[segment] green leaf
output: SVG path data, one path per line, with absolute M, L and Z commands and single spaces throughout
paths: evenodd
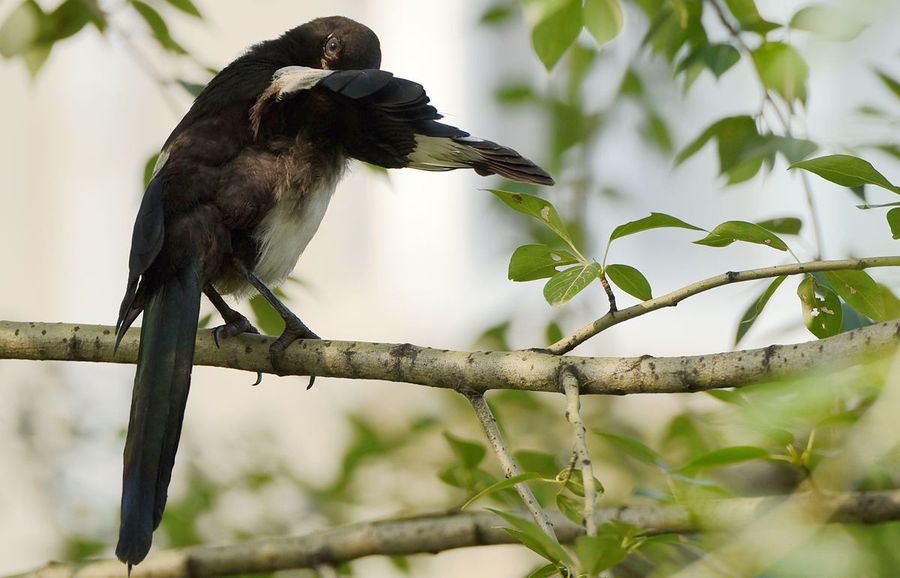
M 900 208 L 895 208 L 890 210 L 887 214 L 887 220 L 891 229 L 893 239 L 900 239 Z
M 526 578 L 552 578 L 556 577 L 560 575 L 560 570 L 558 566 L 554 564 L 549 564 L 536 569 L 530 573 L 528 575 Z
M 494 509 L 488 510 L 501 518 L 513 528 L 505 528 L 505 530 L 531 550 L 537 553 L 549 561 L 559 565 L 570 567 L 574 566 L 573 560 L 560 544 L 548 536 L 535 524 L 507 513 Z
M 646 301 L 652 299 L 652 290 L 649 282 L 643 274 L 635 268 L 627 265 L 613 264 L 606 267 L 605 273 L 614 284 L 627 293 L 642 301 Z
M 522 193 L 516 193 L 494 189 L 488 190 L 511 208 L 521 213 L 532 217 L 546 225 L 564 241 L 571 245 L 573 244 L 572 238 L 560 217 L 557 210 L 550 202 L 538 197 Z
M 738 21 L 742 29 L 763 34 L 780 27 L 778 25 L 764 20 L 757 9 L 756 4 L 754 0 L 725 0 L 730 11 Z
M 499 102 L 510 105 L 519 104 L 535 101 L 538 97 L 530 85 L 521 83 L 502 85 L 495 95 Z
M 66 0 L 47 16 L 39 42 L 51 44 L 70 37 L 76 34 L 92 21 L 92 13 L 86 5 L 83 0 Z
M 596 536 L 581 536 L 576 539 L 575 546 L 575 552 L 582 566 L 587 572 L 589 576 L 594 576 L 617 565 L 622 562 L 628 553 L 622 544 L 622 540 L 614 535 L 605 534 Z
M 796 49 L 789 45 L 782 42 L 765 42 L 752 52 L 753 60 L 760 77 L 766 89 L 774 91 L 789 103 L 795 100 L 805 103 L 807 99 L 807 84 L 809 73 L 809 68 L 806 62 Z
M 31 49 L 41 33 L 42 24 L 46 16 L 37 3 L 29 0 L 24 2 L 11 12 L 0 27 L 0 55 L 9 58 L 15 56 L 22 55 Z
M 618 449 L 628 455 L 645 463 L 659 467 L 664 470 L 668 471 L 668 465 L 662 457 L 643 443 L 635 439 L 614 434 L 602 432 L 594 432 L 611 443 Z
M 555 0 L 550 3 L 550 7 L 542 19 L 535 27 L 532 34 L 532 41 L 535 52 L 548 70 L 552 70 L 564 54 L 577 38 L 583 26 L 582 0 Z
M 541 474 L 534 472 L 528 472 L 498 481 L 479 492 L 467 500 L 459 509 L 464 509 L 480 499 L 491 494 L 514 486 L 520 483 L 526 482 L 530 480 L 542 479 Z
M 517 249 L 512 256 L 509 265 L 508 278 L 513 281 L 523 282 L 552 277 L 558 273 L 557 267 L 575 264 L 579 262 L 576 257 L 565 251 L 555 250 L 545 245 L 527 245 Z
M 254 315 L 255 326 L 265 335 L 281 335 L 285 329 L 285 325 L 284 321 L 267 300 L 258 294 L 250 300 L 250 305 Z
M 187 54 L 187 51 L 172 37 L 168 26 L 162 16 L 152 7 L 141 0 L 130 0 L 131 4 L 148 25 L 157 41 L 163 48 L 177 54 Z
M 752 460 L 756 460 L 765 458 L 769 456 L 769 452 L 763 448 L 748 446 L 736 446 L 728 448 L 716 450 L 693 460 L 676 471 L 679 473 L 696 473 L 700 471 L 727 466 Z
M 642 133 L 649 141 L 657 146 L 662 151 L 668 154 L 672 153 L 674 149 L 672 138 L 667 124 L 663 117 L 654 111 L 648 111 L 646 119 L 646 123 L 642 128 Z
M 459 460 L 469 469 L 474 469 L 482 462 L 486 454 L 486 449 L 481 443 L 464 440 L 453 435 L 445 431 L 444 436 L 450 447 Z
M 556 274 L 550 280 L 544 287 L 544 297 L 552 306 L 558 306 L 566 303 L 579 294 L 599 277 L 600 267 L 596 262 L 586 265 L 574 267 Z
M 556 321 L 552 321 L 547 324 L 545 332 L 545 340 L 548 345 L 551 345 L 560 341 L 565 337 L 561 325 Z
M 701 63 L 718 79 L 740 61 L 740 52 L 733 46 L 729 44 L 704 44 L 686 57 L 679 63 L 676 69 L 676 73 L 680 73 L 690 69 L 696 64 Z
M 807 160 L 791 165 L 789 169 L 803 169 L 811 172 L 833 183 L 848 187 L 856 187 L 868 184 L 876 185 L 895 193 L 900 193 L 900 187 L 895 186 L 873 167 L 869 162 L 854 156 L 838 154 Z
M 511 19 L 514 14 L 515 5 L 510 3 L 506 3 L 502 4 L 497 4 L 488 8 L 482 15 L 480 18 L 480 23 L 486 25 L 499 25 Z
M 195 98 L 199 96 L 201 92 L 205 89 L 206 85 L 207 84 L 195 83 L 179 79 L 178 84 L 189 94 Z
M 661 228 L 679 228 L 700 231 L 704 230 L 700 228 L 685 222 L 675 217 L 662 213 L 652 213 L 647 217 L 626 223 L 615 228 L 610 236 L 609 242 L 630 235 L 649 230 Z
M 771 298 L 780 286 L 785 280 L 787 276 L 782 276 L 775 279 L 767 288 L 759 298 L 757 298 L 745 312 L 738 326 L 734 343 L 736 347 L 747 333 L 751 329 Z
M 845 271 L 832 271 L 823 273 L 831 287 L 843 300 L 857 311 L 875 321 L 886 321 L 886 315 L 884 298 L 876 281 L 867 273 L 861 270 L 847 270 Z
M 600 46 L 619 36 L 624 24 L 624 14 L 619 0 L 586 0 L 584 6 L 584 25 Z
M 676 167 L 693 156 L 698 152 L 713 138 L 717 136 L 721 123 L 728 119 L 724 119 L 712 124 L 706 129 L 693 141 L 684 148 L 676 157 L 675 161 Z
M 756 224 L 774 233 L 786 235 L 798 235 L 802 229 L 802 223 L 801 219 L 792 217 L 782 217 L 759 222 Z
M 508 339 L 508 335 L 511 325 L 511 321 L 505 321 L 489 328 L 484 331 L 475 342 L 475 346 L 481 349 L 492 351 L 500 350 L 505 351 L 511 350 Z
M 841 331 L 843 323 L 842 308 L 840 300 L 835 292 L 817 283 L 813 276 L 807 275 L 798 288 L 798 297 L 800 298 L 804 321 L 810 332 L 820 339 L 836 335 Z
M 543 477 L 549 479 L 555 478 L 560 469 L 553 455 L 543 452 L 532 450 L 522 450 L 514 453 L 516 460 L 525 471 L 538 473 Z
M 718 226 L 703 239 L 693 242 L 697 244 L 713 247 L 724 247 L 738 241 L 764 245 L 780 251 L 788 251 L 788 246 L 777 235 L 758 225 L 743 221 L 728 221 Z
M 849 41 L 855 39 L 868 26 L 857 15 L 858 11 L 850 7 L 822 4 L 813 4 L 799 10 L 792 18 L 789 24 L 790 28 L 814 33 L 826 39 L 837 41 Z
M 571 521 L 579 526 L 583 525 L 584 519 L 583 504 L 583 500 L 577 500 L 563 493 L 559 493 L 556 497 L 556 504 L 559 511 Z
M 202 18 L 202 14 L 193 2 L 192 0 L 166 0 L 169 4 L 180 10 L 185 13 L 198 18 Z
M 892 320 L 900 318 L 900 301 L 890 288 L 882 284 L 878 284 L 881 291 L 885 308 L 885 316 L 887 320 Z
M 719 120 L 706 129 L 701 135 L 681 151 L 676 158 L 676 165 L 680 164 L 701 150 L 712 138 L 716 138 L 721 173 L 728 175 L 730 184 L 735 184 L 752 178 L 760 169 L 764 160 L 776 151 L 778 144 L 773 140 L 767 142 L 759 133 L 754 119 L 746 115 L 740 115 Z
M 155 169 L 160 157 L 160 153 L 156 153 L 149 158 L 145 165 L 144 172 L 143 188 L 146 190 L 150 183 L 154 175 Z
M 886 73 L 878 69 L 874 70 L 878 76 L 882 81 L 891 91 L 898 98 L 900 98 L 900 82 Z

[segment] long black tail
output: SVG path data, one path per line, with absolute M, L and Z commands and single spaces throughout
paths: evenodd
M 124 454 L 124 463 L 120 534 L 116 553 L 119 559 L 131 566 L 140 563 L 150 550 L 153 532 L 161 521 L 178 444 L 189 390 L 198 321 L 201 286 L 198 266 L 194 265 L 186 268 L 160 286 L 148 299 L 144 314 L 129 424 Z

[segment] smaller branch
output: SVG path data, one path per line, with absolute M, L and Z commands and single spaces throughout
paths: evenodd
M 473 391 L 464 394 L 471 404 L 500 463 L 505 477 L 509 478 L 521 475 L 523 472 L 504 441 L 495 418 L 483 395 Z M 514 486 L 521 499 L 539 527 L 554 541 L 558 541 L 557 537 L 549 518 L 542 508 L 526 482 L 522 482 Z
M 839 270 L 856 270 L 879 267 L 900 266 L 900 256 L 881 257 L 797 263 L 738 272 L 729 272 L 694 283 L 665 295 L 619 311 L 611 311 L 601 318 L 581 328 L 571 335 L 550 346 L 548 350 L 552 353 L 560 355 L 567 353 L 591 338 L 615 325 L 665 307 L 672 307 L 692 296 L 729 284 L 780 276 Z
M 398 556 L 436 553 L 454 549 L 518 543 L 502 529 L 503 521 L 495 515 L 485 512 L 441 512 L 405 518 L 359 523 L 298 537 L 269 538 L 224 546 L 201 546 L 153 553 L 133 571 L 134 578 L 205 578 L 268 573 L 284 570 L 320 567 L 323 563 L 334 566 L 371 556 Z M 731 531 L 746 526 L 786 500 L 784 496 L 774 496 L 691 502 L 681 505 L 632 505 L 599 509 L 595 514 L 597 525 L 618 520 L 639 528 L 643 535 L 674 533 L 685 534 L 711 530 Z M 810 512 L 826 510 L 833 513 L 827 523 L 879 524 L 900 520 L 900 490 L 880 492 L 858 493 L 813 493 L 794 495 L 790 499 L 808 505 Z M 122 563 L 110 559 L 63 564 L 54 564 L 15 578 L 123 578 L 125 571 Z M 571 543 L 585 531 L 555 512 L 552 519 L 562 543 Z
M 710 0 L 710 3 L 713 7 L 720 21 L 734 39 L 741 47 L 748 57 L 752 59 L 753 51 L 740 34 L 740 32 L 731 22 L 726 15 L 724 10 L 717 0 Z M 775 113 L 780 123 L 790 137 L 790 123 L 788 118 L 784 116 L 770 92 L 764 85 L 761 77 L 757 75 L 763 90 L 764 101 L 768 102 Z
M 584 507 L 583 511 L 585 528 L 588 536 L 597 536 L 597 523 L 594 515 L 597 498 L 597 490 L 594 478 L 592 462 L 587 444 L 586 428 L 581 415 L 580 398 L 580 384 L 578 378 L 570 370 L 566 370 L 563 375 L 562 380 L 568 404 L 566 411 L 566 416 L 573 428 L 575 436 L 575 454 L 581 469 L 584 489 Z

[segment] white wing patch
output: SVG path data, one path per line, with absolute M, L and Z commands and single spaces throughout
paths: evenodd
M 470 137 L 453 140 L 445 137 L 434 137 L 416 134 L 415 138 L 417 146 L 416 150 L 408 156 L 410 162 L 409 167 L 421 170 L 432 171 L 446 171 L 461 168 L 469 168 L 471 162 L 480 160 L 484 158 L 474 149 L 458 142 L 467 140 L 479 143 L 479 139 Z
M 258 134 L 264 112 L 274 102 L 278 102 L 295 93 L 311 89 L 324 78 L 335 72 L 331 70 L 325 70 L 299 66 L 287 66 L 276 71 L 268 88 L 260 95 L 250 111 L 251 130 L 255 138 Z

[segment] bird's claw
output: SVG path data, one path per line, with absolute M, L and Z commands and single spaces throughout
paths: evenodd
M 213 331 L 213 337 L 217 349 L 221 349 L 221 340 L 237 336 L 246 333 L 260 335 L 260 331 L 243 315 L 238 314 L 227 319 L 225 324 L 217 327 Z M 262 371 L 257 371 L 257 381 L 251 385 L 256 387 L 262 383 L 263 375 Z
M 288 372 L 284 366 L 284 358 L 286 351 L 291 344 L 298 340 L 320 340 L 321 338 L 298 320 L 297 324 L 288 322 L 284 331 L 280 337 L 270 346 L 270 359 L 274 372 L 281 376 L 286 375 Z M 311 375 L 307 390 L 311 389 L 315 383 L 316 375 Z

